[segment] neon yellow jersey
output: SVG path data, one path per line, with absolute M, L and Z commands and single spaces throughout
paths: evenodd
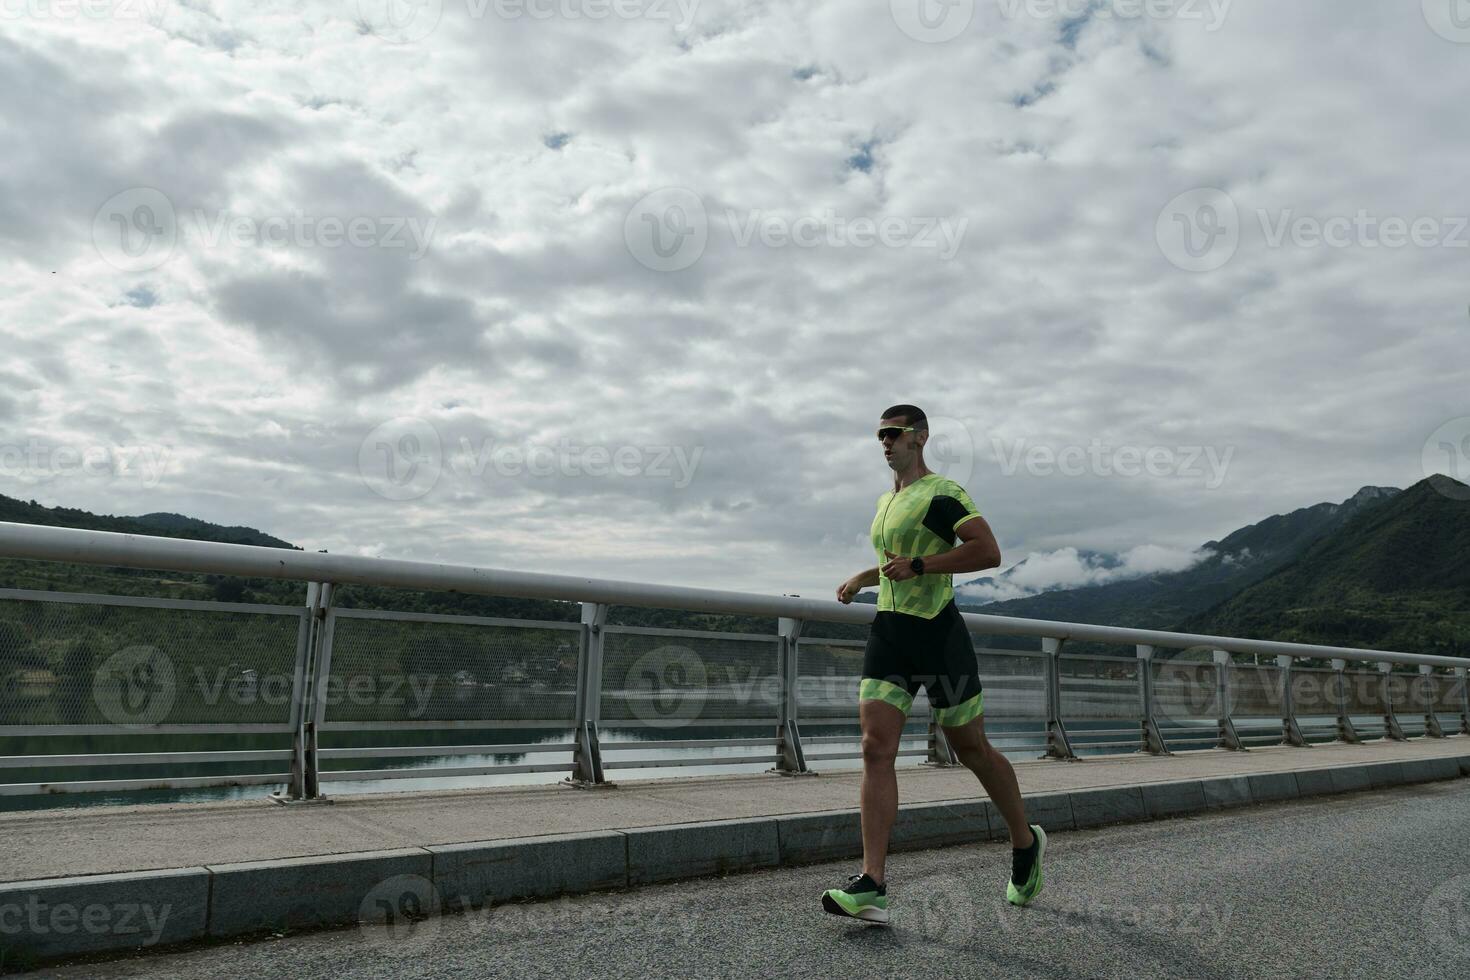
M 880 572 L 878 610 L 904 613 L 932 620 L 953 598 L 952 574 L 930 573 L 896 583 L 882 575 L 881 568 L 889 560 L 884 551 L 907 557 L 930 557 L 950 550 L 956 542 L 958 526 L 980 515 L 969 495 L 955 482 L 932 472 L 898 491 L 885 493 L 878 499 L 877 512 L 870 530 L 871 541 L 877 555 Z

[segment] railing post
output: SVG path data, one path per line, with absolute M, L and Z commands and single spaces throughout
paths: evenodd
M 1230 674 L 1231 654 L 1224 650 L 1213 650 L 1213 656 L 1217 677 L 1218 727 L 1219 747 L 1234 751 L 1248 751 L 1241 742 L 1231 717 L 1232 708 Z
M 803 621 L 798 619 L 778 617 L 778 672 L 780 679 L 780 695 L 777 736 L 778 762 L 772 771 L 784 775 L 798 775 L 811 773 L 805 761 L 799 732 L 797 690 L 799 647 Z
M 312 652 L 310 663 L 310 683 L 307 689 L 304 707 L 305 727 L 304 750 L 304 800 L 326 799 L 320 788 L 319 745 L 319 732 L 324 722 L 327 703 L 326 689 L 330 675 L 335 618 L 331 614 L 335 589 L 333 583 L 321 583 L 312 612 L 313 628 Z
M 1461 700 L 1460 725 L 1460 734 L 1470 735 L 1470 676 L 1466 676 L 1470 668 L 1458 667 L 1454 669 L 1459 684 Z
M 1361 744 L 1362 740 L 1357 733 L 1348 709 L 1347 688 L 1345 673 L 1347 661 L 1342 658 L 1331 658 L 1336 686 L 1338 740 L 1352 744 Z
M 1072 748 L 1061 717 L 1060 676 L 1060 653 L 1064 643 L 1063 639 L 1044 637 L 1042 641 L 1042 649 L 1045 655 L 1044 659 L 1047 723 L 1047 748 L 1043 758 L 1074 760 L 1077 758 Z
M 1281 672 L 1282 692 L 1281 696 L 1283 731 L 1283 737 L 1287 744 L 1297 747 L 1311 747 L 1303 735 L 1297 723 L 1293 696 L 1291 672 L 1296 658 L 1286 655 L 1277 655 L 1276 663 Z
M 1154 690 L 1152 672 L 1152 665 L 1155 649 L 1152 645 L 1140 644 L 1136 646 L 1139 680 L 1141 739 L 1141 751 L 1157 755 L 1171 755 L 1172 753 L 1164 743 L 1154 715 Z
M 583 602 L 581 606 L 581 628 L 579 649 L 577 690 L 575 704 L 575 745 L 572 775 L 565 782 L 580 789 L 612 785 L 606 781 L 603 770 L 598 735 L 601 702 L 603 635 L 608 609 L 607 604 Z
M 314 612 L 320 587 L 318 583 L 308 582 L 304 611 L 299 628 L 294 668 L 290 722 L 292 726 L 292 755 L 290 777 L 284 794 L 274 793 L 271 798 L 281 803 L 304 800 L 306 793 L 306 719 L 308 696 L 306 688 L 315 622 Z
M 937 767 L 950 767 L 959 765 L 958 758 L 944 733 L 942 726 L 938 725 L 931 710 L 928 724 L 927 745 L 928 753 L 922 765 Z
M 1394 740 L 1403 741 L 1407 740 L 1397 720 L 1392 698 L 1392 662 L 1380 661 L 1377 665 L 1379 670 L 1383 675 L 1383 682 L 1382 705 L 1386 737 Z
M 1419 673 L 1426 691 L 1429 696 L 1425 716 L 1425 730 L 1426 736 L 1436 738 L 1444 738 L 1445 734 L 1437 718 L 1436 707 L 1438 699 L 1438 690 L 1434 680 L 1433 669 L 1432 665 L 1420 664 Z

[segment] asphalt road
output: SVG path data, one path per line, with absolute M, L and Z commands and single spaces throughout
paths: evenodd
M 1013 909 L 1003 899 L 1010 854 L 1006 845 L 990 844 L 895 855 L 888 866 L 893 923 L 885 929 L 823 914 L 817 896 L 857 868 L 851 863 L 817 865 L 534 903 L 519 903 L 387 927 L 340 930 L 43 971 L 44 975 L 71 978 L 239 976 L 309 978 L 640 977 L 1120 977 L 1251 977 L 1258 976 L 1463 978 L 1470 975 L 1470 780 L 1456 780 L 1079 832 L 1058 832 L 1050 838 L 1044 893 L 1027 909 Z

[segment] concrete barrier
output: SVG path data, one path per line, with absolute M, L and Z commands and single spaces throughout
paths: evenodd
M 772 867 L 860 857 L 862 850 L 859 811 L 846 809 L 735 820 L 428 846 L 386 851 L 0 884 L 0 964 L 39 962 L 86 954 L 158 947 L 201 939 L 242 936 L 267 930 L 299 929 L 377 921 L 397 914 L 439 911 Z M 1027 795 L 1027 819 L 1053 832 L 1208 812 L 1213 810 L 1470 775 L 1470 755 L 1411 761 L 1361 764 Z M 890 845 L 893 852 L 1007 839 L 1007 828 L 990 800 L 965 799 L 901 806 Z
M 269 930 L 298 929 L 357 923 L 367 906 L 371 912 L 375 889 L 386 900 L 392 900 L 416 883 L 393 881 L 406 878 L 432 882 L 432 854 L 421 847 L 398 850 L 331 855 L 208 866 L 213 881 L 209 908 L 209 936 L 230 937 Z
M 1082 829 L 1110 824 L 1140 821 L 1148 818 L 1141 787 L 1133 786 L 1074 791 L 1069 794 L 1075 828 Z
M 203 867 L 14 882 L 0 884 L 0 967 L 20 966 L 65 956 L 142 949 L 196 940 L 205 935 L 211 874 Z
M 677 879 L 777 866 L 781 860 L 776 818 L 755 818 L 738 820 L 695 823 L 628 830 L 624 832 L 627 838 L 627 881 L 630 886 Z
M 433 855 L 433 881 L 441 901 L 449 909 L 474 908 L 503 901 L 593 891 L 626 886 L 628 882 L 628 835 L 618 832 L 553 835 L 542 837 L 429 846 L 427 850 Z
M 777 820 L 781 865 L 795 865 L 862 856 L 862 846 L 860 814 L 856 809 L 781 815 Z

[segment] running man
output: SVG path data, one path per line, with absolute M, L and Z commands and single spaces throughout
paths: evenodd
M 907 403 L 886 409 L 876 431 L 894 478 L 894 490 L 881 495 L 869 534 L 880 565 L 858 574 L 837 588 L 837 600 L 847 604 L 863 588 L 879 586 L 878 609 L 867 640 L 859 697 L 862 746 L 861 822 L 864 854 L 862 874 L 850 876 L 846 887 L 826 890 L 822 904 L 829 913 L 882 923 L 888 921 L 885 860 L 898 803 L 895 761 L 902 730 L 918 686 L 924 686 L 935 715 L 958 759 L 977 776 L 1007 824 L 1013 849 L 1012 873 L 1007 886 L 1007 901 L 1024 906 L 1041 891 L 1046 834 L 1040 825 L 1027 823 L 1015 773 L 1009 762 L 986 738 L 982 716 L 983 697 L 973 643 L 953 597 L 952 574 L 999 567 L 1001 553 L 991 530 L 962 486 L 927 469 L 922 452 L 929 435 L 925 412 Z

